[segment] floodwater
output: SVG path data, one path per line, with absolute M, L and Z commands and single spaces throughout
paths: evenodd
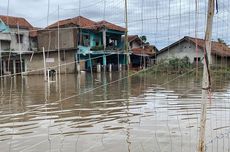
M 82 73 L 81 75 L 61 75 L 61 82 L 46 84 L 41 76 L 9 77 L 1 80 L 0 91 L 0 151 L 8 152 L 195 152 L 198 139 L 199 131 L 201 92 L 201 77 L 196 78 L 193 74 L 183 76 L 151 73 L 142 73 L 126 78 L 126 73 L 108 73 L 94 74 L 93 77 L 89 74 Z M 229 151 L 230 145 L 229 135 L 230 131 L 230 80 L 225 76 L 220 77 L 213 75 L 213 89 L 212 100 L 208 103 L 206 139 L 206 151 L 219 152 Z

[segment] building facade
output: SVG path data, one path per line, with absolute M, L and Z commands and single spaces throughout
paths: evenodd
M 101 64 L 105 66 L 109 63 L 114 64 L 126 64 L 125 58 L 125 54 L 123 50 L 122 36 L 125 32 L 125 28 L 119 26 L 106 21 L 96 22 L 81 16 L 79 16 L 74 18 L 62 20 L 48 26 L 45 30 L 38 31 L 38 50 L 42 51 L 43 47 L 46 51 L 58 50 L 57 49 L 65 51 L 67 54 L 69 50 L 74 50 L 77 52 L 73 58 L 81 65 L 81 70 L 88 70 L 97 64 Z M 59 45 L 57 44 L 59 39 Z
M 29 52 L 32 50 L 31 46 L 31 42 L 30 33 L 33 28 L 33 26 L 25 19 L 20 17 L 6 16 L 0 16 L 0 30 L 1 28 L 0 35 L 0 47 L 1 61 L 0 63 L 1 75 L 6 74 L 14 74 L 18 73 L 25 72 L 26 68 L 25 65 L 25 61 L 22 57 L 21 55 L 25 53 Z
M 196 63 L 197 60 L 199 63 L 203 63 L 204 56 L 205 42 L 203 39 L 194 38 L 186 36 L 185 37 L 174 43 L 164 48 L 158 52 L 157 57 L 157 61 L 158 63 L 166 61 L 169 59 L 177 58 L 181 59 L 185 57 L 188 57 L 190 63 Z M 230 64 L 230 61 L 228 61 L 230 56 L 230 50 L 228 46 L 222 43 L 212 41 L 211 56 L 210 63 L 214 65 L 223 64 L 229 64 L 226 62 L 229 62 Z

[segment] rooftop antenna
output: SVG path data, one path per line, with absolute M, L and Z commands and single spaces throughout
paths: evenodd
M 208 99 L 208 95 L 210 95 L 211 88 L 211 81 L 210 74 L 209 65 L 212 64 L 211 57 L 211 45 L 212 29 L 214 13 L 214 7 L 215 5 L 214 0 L 209 0 L 208 3 L 207 23 L 206 27 L 205 38 L 204 60 L 203 78 L 202 87 L 202 95 L 201 112 L 200 125 L 199 140 L 197 152 L 205 152 L 205 137 L 206 121 L 207 105 Z

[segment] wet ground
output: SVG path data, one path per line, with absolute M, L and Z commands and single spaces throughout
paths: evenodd
M 125 73 L 98 74 L 92 75 L 83 73 L 80 75 L 61 75 L 61 82 L 49 84 L 45 83 L 42 76 L 34 76 L 5 78 L 1 81 L 0 98 L 0 151 L 21 152 L 97 152 L 194 152 L 198 141 L 201 93 L 201 77 L 196 78 L 193 74 L 183 76 L 151 73 L 143 73 L 127 78 Z M 222 152 L 229 151 L 230 145 L 229 135 L 230 131 L 230 81 L 224 76 L 220 77 L 214 76 L 212 100 L 208 102 L 207 125 L 206 131 L 207 139 L 206 147 L 208 151 Z

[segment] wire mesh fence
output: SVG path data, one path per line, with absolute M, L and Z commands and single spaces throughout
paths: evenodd
M 139 71 L 124 71 L 108 73 L 95 73 L 91 72 L 71 75 L 58 73 L 57 83 L 46 83 L 42 75 L 16 77 L 24 72 L 19 71 L 13 74 L 1 75 L 1 92 L 0 98 L 1 102 L 0 115 L 0 147 L 5 151 L 112 151 L 127 151 L 131 152 L 140 151 L 196 151 L 199 140 L 202 82 L 201 75 L 205 44 L 204 39 L 207 19 L 208 1 L 190 0 L 134 0 L 130 1 L 118 0 L 108 0 L 62 1 L 56 2 L 49 0 L 40 4 L 36 2 L 28 2 L 23 6 L 17 1 L 8 1 L 7 5 L 3 4 L 0 13 L 8 16 L 19 15 L 18 11 L 26 7 L 36 5 L 43 10 L 42 15 L 29 17 L 28 13 L 24 16 L 29 18 L 34 25 L 41 26 L 40 31 L 49 31 L 58 30 L 95 28 L 96 25 L 82 27 L 74 26 L 59 26 L 62 20 L 82 16 L 98 22 L 104 20 L 122 27 L 128 26 L 128 36 L 135 35 L 146 39 L 138 46 L 142 48 L 147 44 L 154 46 L 161 51 L 155 52 L 155 64 L 149 67 L 143 68 Z M 205 131 L 205 151 L 229 151 L 230 115 L 228 63 L 230 51 L 228 47 L 229 39 L 229 1 L 223 0 L 217 0 L 213 24 L 212 39 L 212 59 L 213 63 L 211 71 L 212 85 L 212 91 L 207 104 L 207 115 Z M 67 69 L 79 61 L 61 62 L 63 54 L 59 58 L 58 64 L 51 67 Z M 83 61 L 87 63 L 102 57 L 109 57 L 115 54 L 102 54 L 101 56 L 85 58 Z M 38 30 L 32 29 L 25 31 L 17 29 L 19 31 L 11 31 L 11 35 L 27 33 Z M 44 72 L 44 67 L 33 70 L 27 70 L 27 75 L 36 71 Z M 57 22 L 58 27 L 50 29 L 45 27 Z M 14 58 L 13 51 L 7 54 L 8 59 Z M 141 60 L 145 60 L 144 52 L 140 52 Z M 54 51 L 47 47 L 45 51 Z M 58 38 L 57 45 L 62 42 Z M 181 60 L 186 56 L 187 61 Z M 127 10 L 124 8 L 127 1 Z M 35 53 L 29 57 L 34 58 Z M 63 50 L 67 54 L 68 50 Z M 7 62 L 9 67 L 11 62 Z

